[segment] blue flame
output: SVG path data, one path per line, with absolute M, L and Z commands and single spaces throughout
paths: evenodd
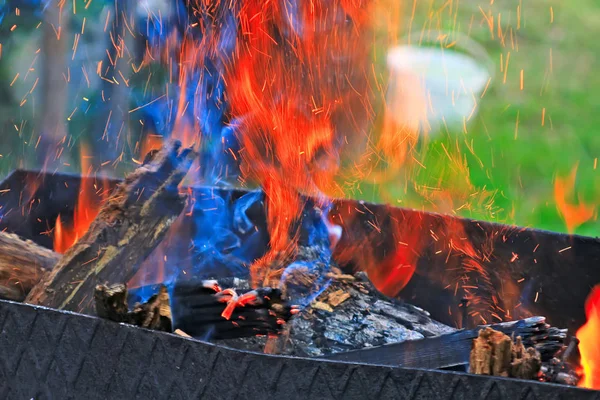
M 263 192 L 250 192 L 234 200 L 232 192 L 219 193 L 210 187 L 197 192 L 193 215 L 195 231 L 193 235 L 193 266 L 192 275 L 197 279 L 232 277 L 246 278 L 249 273 L 248 266 L 264 254 L 268 241 L 268 234 L 264 222 L 264 214 L 262 206 L 263 200 Z
M 182 117 L 192 126 L 198 126 L 201 136 L 200 174 L 198 182 L 210 185 L 228 185 L 239 176 L 239 162 L 236 156 L 239 150 L 238 130 L 241 120 L 232 120 L 229 115 L 224 78 L 226 56 L 234 53 L 238 31 L 235 2 L 221 2 L 216 6 L 203 2 L 184 2 L 180 0 L 173 3 L 170 14 L 157 18 L 156 14 L 149 12 L 144 23 L 140 23 L 149 46 L 158 50 L 166 46 L 166 38 L 175 35 L 181 40 L 205 41 L 216 45 L 216 55 L 208 52 L 195 71 L 187 70 L 185 85 L 171 84 L 165 92 L 147 91 L 132 94 L 137 110 L 134 118 L 143 120 L 144 128 L 165 138 L 172 136 L 177 116 Z M 169 264 L 175 264 L 191 257 L 185 268 L 170 268 L 166 284 L 172 291 L 176 281 L 184 279 L 214 279 L 230 277 L 248 278 L 250 265 L 265 254 L 269 244 L 264 205 L 264 192 L 257 191 L 244 194 L 212 188 L 195 189 L 190 223 L 192 227 L 189 254 L 169 254 Z M 313 201 L 307 201 L 302 214 L 291 229 L 298 234 L 298 243 L 301 249 L 311 249 L 308 254 L 300 254 L 289 265 L 285 265 L 281 280 L 292 302 L 305 307 L 327 288 L 329 281 L 327 274 L 330 270 L 331 253 L 328 227 L 326 223 L 328 208 L 319 208 Z M 299 5 L 294 1 L 284 0 L 290 16 L 281 35 L 300 35 L 304 28 L 297 17 Z M 137 301 L 144 301 L 156 291 L 158 287 L 143 287 L 132 291 L 132 297 Z M 306 273 L 315 277 L 311 285 L 293 285 L 289 280 L 296 273 Z M 173 77 L 179 76 L 177 61 L 168 66 Z M 181 94 L 186 98 L 185 111 L 177 109 Z M 199 25 L 202 29 L 189 29 L 192 22 Z
M 235 7 L 223 1 L 216 11 L 212 5 L 210 11 L 207 5 L 178 1 L 172 6 L 170 15 L 160 18 L 148 12 L 147 22 L 142 24 L 146 29 L 143 33 L 148 41 L 148 45 L 155 49 L 161 49 L 166 43 L 166 38 L 173 34 L 177 35 L 178 40 L 189 40 L 198 42 L 208 38 L 217 40 L 217 54 L 206 54 L 202 63 L 198 63 L 194 72 L 187 71 L 185 84 L 186 92 L 181 94 L 181 86 L 177 83 L 170 85 L 161 97 L 150 91 L 134 94 L 135 106 L 140 107 L 139 112 L 145 128 L 166 138 L 172 136 L 177 116 L 184 119 L 192 126 L 198 126 L 202 144 L 201 155 L 201 174 L 202 182 L 212 184 L 237 177 L 237 164 L 231 162 L 233 152 L 238 145 L 234 134 L 235 122 L 229 120 L 223 75 L 225 71 L 220 55 L 232 53 L 235 49 L 237 30 L 237 24 Z M 183 94 L 186 100 L 185 110 L 178 110 L 178 99 Z M 179 73 L 177 63 L 174 59 L 169 68 L 174 69 L 169 73 L 176 77 Z M 197 22 L 205 29 L 190 29 L 190 22 Z M 218 19 L 219 24 L 214 24 L 213 19 Z

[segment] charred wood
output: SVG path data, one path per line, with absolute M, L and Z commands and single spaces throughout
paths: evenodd
M 517 378 L 524 379 L 537 379 L 541 368 L 541 356 L 533 347 L 525 348 L 520 336 L 513 342 L 509 336 L 499 331 L 487 327 L 479 331 L 478 337 L 473 342 L 470 357 L 470 372 L 475 374 Z
M 331 281 L 329 287 L 287 324 L 285 331 L 276 338 L 251 337 L 217 341 L 221 344 L 245 350 L 258 351 L 306 357 L 318 357 L 334 353 L 343 354 L 355 350 L 438 335 L 456 330 L 433 320 L 427 312 L 411 305 L 382 295 L 374 288 L 363 272 L 353 275 L 343 275 L 333 266 L 332 271 L 327 276 Z
M 456 369 L 468 367 L 470 360 L 470 354 L 473 340 L 478 338 L 479 333 L 486 326 L 482 326 L 469 330 L 461 330 L 456 332 L 418 340 L 410 340 L 361 350 L 329 355 L 324 358 L 354 362 L 377 362 L 378 364 L 414 368 L 441 369 L 448 368 Z M 525 347 L 532 347 L 540 353 L 540 357 L 544 366 L 552 363 L 555 356 L 565 348 L 566 330 L 557 329 L 547 324 L 544 317 L 533 317 L 522 320 L 496 324 L 489 326 L 493 329 L 515 338 L 520 336 Z
M 183 281 L 176 284 L 173 291 L 173 304 L 175 327 L 194 337 L 204 339 L 224 339 L 239 338 L 260 335 L 276 335 L 281 333 L 292 316 L 297 312 L 297 308 L 284 300 L 279 289 L 267 287 L 251 290 L 247 289 L 246 281 L 242 283 L 242 287 L 222 289 L 217 281 Z
M 94 296 L 96 307 L 96 312 L 99 317 L 108 319 L 117 322 L 127 323 L 149 329 L 168 332 L 172 332 L 172 318 L 170 300 L 167 290 L 165 286 L 161 286 L 156 294 L 150 297 L 149 301 L 142 303 L 137 303 L 130 312 L 127 303 L 128 294 L 126 285 L 120 284 L 111 286 L 99 285 L 95 288 Z
M 0 299 L 16 301 L 23 301 L 29 292 L 56 263 L 59 259 L 60 255 L 52 251 L 38 245 L 31 241 L 22 239 L 16 235 L 2 232 L 0 232 Z
M 168 144 L 129 176 L 114 191 L 104 204 L 86 234 L 68 250 L 50 273 L 32 289 L 25 301 L 32 304 L 85 313 L 91 313 L 93 309 L 93 291 L 97 284 L 126 282 L 134 276 L 140 264 L 160 242 L 173 222 L 180 214 L 185 207 L 186 196 L 179 194 L 178 186 L 189 169 L 196 153 L 191 149 L 183 149 L 180 142 L 175 141 Z

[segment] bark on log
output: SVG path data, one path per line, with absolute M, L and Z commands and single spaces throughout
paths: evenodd
M 140 167 L 125 179 L 107 200 L 85 235 L 67 251 L 49 275 L 32 289 L 25 301 L 31 304 L 91 314 L 94 304 L 92 295 L 97 284 L 120 283 L 129 281 L 137 271 L 141 263 L 161 241 L 171 225 L 184 209 L 186 197 L 178 192 L 178 186 L 189 169 L 196 154 L 192 149 L 183 149 L 180 142 L 175 141 L 169 143 L 146 164 Z
M 3 232 L 0 232 L 0 299 L 16 301 L 23 301 L 26 296 L 30 291 L 42 278 L 60 259 L 60 255 L 31 241 L 22 239 L 16 235 Z

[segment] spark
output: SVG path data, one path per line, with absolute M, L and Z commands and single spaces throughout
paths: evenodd
M 524 89 L 524 71 L 522 68 L 520 71 L 520 90 L 523 91 Z
M 544 126 L 545 124 L 546 108 L 544 108 L 546 107 L 542 108 L 542 118 L 541 125 Z
M 141 106 L 135 108 L 129 111 L 129 113 L 132 113 L 150 105 L 158 101 L 166 96 L 167 95 L 163 95 Z

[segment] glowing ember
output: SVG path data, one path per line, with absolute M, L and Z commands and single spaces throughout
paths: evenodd
M 578 330 L 576 336 L 580 341 L 579 348 L 581 356 L 581 363 L 583 370 L 583 377 L 578 386 L 594 389 L 600 389 L 600 289 L 600 285 L 596 285 L 587 299 L 585 308 L 586 310 L 587 323 Z

